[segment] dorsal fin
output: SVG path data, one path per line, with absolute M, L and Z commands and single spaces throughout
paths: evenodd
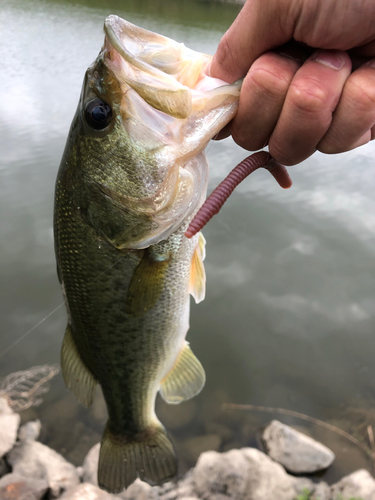
M 205 297 L 205 292 L 206 276 L 203 262 L 205 258 L 205 246 L 206 242 L 204 237 L 202 233 L 199 233 L 198 243 L 193 256 L 191 266 L 189 289 L 189 293 L 194 297 L 196 303 L 201 302 Z
M 174 365 L 171 370 L 161 382 L 160 393 L 163 399 L 170 404 L 177 404 L 190 399 L 199 393 L 203 389 L 205 382 L 205 372 L 200 362 L 193 353 L 186 341 Z

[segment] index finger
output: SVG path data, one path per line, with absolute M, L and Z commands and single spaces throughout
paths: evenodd
M 234 22 L 222 38 L 210 66 L 209 72 L 210 76 L 221 79 L 229 83 L 233 82 L 245 76 L 253 62 L 263 53 L 284 44 L 292 38 L 293 32 L 293 25 L 292 16 L 288 16 L 289 10 L 283 1 L 248 0 Z

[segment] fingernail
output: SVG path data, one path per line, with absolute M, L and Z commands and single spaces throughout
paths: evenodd
M 337 51 L 318 50 L 311 55 L 311 60 L 318 62 L 328 67 L 338 70 L 344 66 L 345 60 L 341 52 Z
M 207 76 L 211 76 L 210 72 L 211 68 L 211 62 L 209 62 L 206 67 L 204 71 L 204 72 Z
M 364 65 L 369 66 L 375 68 L 375 59 L 373 59 L 369 61 Z

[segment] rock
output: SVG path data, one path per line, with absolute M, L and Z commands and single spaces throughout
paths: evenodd
M 294 486 L 296 493 L 296 495 L 293 500 L 297 500 L 301 498 L 305 499 L 314 500 L 330 500 L 330 487 L 326 482 L 315 483 L 311 480 L 307 478 L 303 477 L 292 477 L 292 480 L 294 480 Z M 342 500 L 340 499 L 334 499 L 337 500 Z
M 84 470 L 82 466 L 78 466 L 77 468 L 76 466 L 76 471 L 78 476 L 81 482 L 83 480 Z
M 290 476 L 296 493 L 296 495 L 304 495 L 306 491 L 311 492 L 313 492 L 315 488 L 315 485 L 312 480 L 304 477 L 298 477 Z
M 120 498 L 126 500 L 155 500 L 159 498 L 158 491 L 159 488 L 155 487 L 154 488 L 145 482 L 141 481 L 140 479 L 136 479 L 126 490 L 119 494 Z
M 0 500 L 40 500 L 45 494 L 48 489 L 48 485 L 47 481 L 30 478 L 25 478 L 13 473 L 3 476 L 0 480 Z
M 150 500 L 154 500 L 156 494 L 156 499 L 161 500 L 197 500 L 198 498 L 195 491 L 195 484 L 193 478 L 193 470 L 190 470 L 181 480 L 176 483 L 174 482 L 168 482 L 156 488 L 153 488 L 153 492 L 154 496 L 148 499 Z
M 315 440 L 274 419 L 265 429 L 262 436 L 262 440 L 268 454 L 272 459 L 281 464 L 289 471 L 293 473 L 310 473 L 327 468 L 334 461 L 335 457 L 334 453 L 326 447 Z
M 313 490 L 313 495 L 311 500 L 329 500 L 330 498 L 330 492 L 331 488 L 328 484 L 324 482 L 321 482 L 317 484 Z
M 23 441 L 12 449 L 7 457 L 8 461 L 13 468 L 13 472 L 27 478 L 41 479 L 47 481 L 49 487 L 51 491 L 51 496 L 56 498 L 63 490 L 67 490 L 75 486 L 79 483 L 79 478 L 74 466 L 68 462 L 59 454 L 45 445 L 35 441 Z
M 331 487 L 330 500 L 336 500 L 338 496 L 342 500 L 356 499 L 367 500 L 375 500 L 375 480 L 366 469 L 361 469 L 345 477 Z
M 98 486 L 97 479 L 97 475 L 99 456 L 100 447 L 100 443 L 95 444 L 89 451 L 84 460 L 83 465 L 83 481 Z
M 98 487 L 88 483 L 82 483 L 74 488 L 65 492 L 60 498 L 63 500 L 112 500 L 119 499 L 119 497 L 112 495 L 105 491 L 98 488 Z
M 36 420 L 34 421 L 30 421 L 21 426 L 18 433 L 18 438 L 20 441 L 24 441 L 28 440 L 35 441 L 38 439 L 40 432 L 41 428 L 41 424 L 40 420 Z
M 0 396 L 0 457 L 4 456 L 8 452 L 12 449 L 16 441 L 17 437 L 17 433 L 20 422 L 20 417 L 17 413 L 13 413 L 8 404 L 6 399 Z
M 256 449 L 244 448 L 240 450 L 231 450 L 225 453 L 207 452 L 201 455 L 193 472 L 193 479 L 195 483 L 197 497 L 209 500 L 228 500 L 228 498 L 247 500 L 293 500 L 297 494 L 294 485 L 294 479 L 287 474 L 281 465 L 274 462 L 262 452 Z

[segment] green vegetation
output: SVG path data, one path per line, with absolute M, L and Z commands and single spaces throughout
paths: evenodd
M 304 489 L 301 495 L 298 495 L 295 500 L 311 500 L 312 492 L 306 489 Z
M 319 498 L 313 496 L 313 492 L 306 489 L 304 490 L 303 490 L 302 494 L 297 496 L 295 499 L 296 500 L 319 500 Z M 352 497 L 348 499 L 344 499 L 341 495 L 335 500 L 363 500 L 362 498 L 356 497 Z

